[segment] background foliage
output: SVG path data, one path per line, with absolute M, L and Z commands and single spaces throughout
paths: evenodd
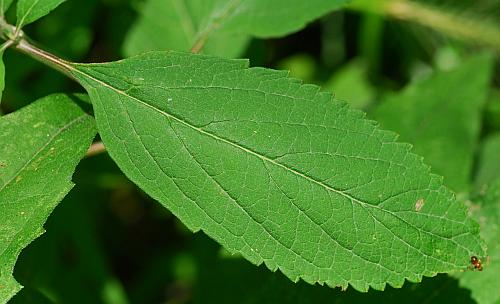
M 363 294 L 351 289 L 346 292 L 290 281 L 280 273 L 271 273 L 263 266 L 255 267 L 237 256 L 231 256 L 203 234 L 192 235 L 179 221 L 125 178 L 106 154 L 84 159 L 80 164 L 73 180 L 76 186 L 51 215 L 45 227 L 48 231 L 23 251 L 14 271 L 15 278 L 26 287 L 11 302 L 18 303 L 200 303 L 222 302 L 269 303 L 283 302 L 312 303 L 322 302 L 343 303 L 389 302 L 404 299 L 409 303 L 450 301 L 464 303 L 498 303 L 498 274 L 498 205 L 500 201 L 498 190 L 500 152 L 500 73 L 496 67 L 500 52 L 500 4 L 489 0 L 427 1 L 354 1 L 347 9 L 330 13 L 297 32 L 284 37 L 267 38 L 249 33 L 239 47 L 224 56 L 250 58 L 251 65 L 290 70 L 292 75 L 310 83 L 322 85 L 353 106 L 367 111 L 369 117 L 377 120 L 386 128 L 398 132 L 404 141 L 410 142 L 436 172 L 444 176 L 444 183 L 459 193 L 460 198 L 469 204 L 482 227 L 483 237 L 488 244 L 490 261 L 483 273 L 469 272 L 462 275 L 427 278 L 420 284 L 406 283 L 402 289 L 389 288 L 384 292 L 373 291 Z M 63 4 L 48 16 L 26 27 L 28 35 L 64 57 L 78 62 L 103 62 L 122 58 L 138 51 L 131 43 L 141 22 L 141 11 L 147 11 L 147 1 L 129 0 L 72 0 Z M 8 50 L 4 56 L 7 74 L 1 110 L 6 115 L 35 100 L 54 92 L 83 92 L 82 88 L 64 76 L 18 53 Z

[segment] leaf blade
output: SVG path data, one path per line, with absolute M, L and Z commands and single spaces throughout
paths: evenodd
M 28 24 L 33 22 L 45 16 L 61 4 L 67 0 L 18 0 L 17 5 L 17 20 L 16 27 L 21 28 Z
M 293 280 L 301 278 L 308 282 L 345 287 L 349 284 L 365 292 L 369 286 L 382 290 L 386 283 L 400 287 L 405 278 L 418 282 L 423 275 L 432 276 L 437 273 L 466 268 L 471 252 L 482 252 L 477 235 L 477 225 L 467 218 L 465 207 L 454 202 L 453 195 L 417 156 L 409 152 L 409 146 L 395 142 L 395 135 L 377 128 L 360 113 L 333 99 L 331 95 L 287 77 L 286 73 L 258 68 L 247 69 L 247 62 L 171 52 L 155 52 L 108 64 L 74 64 L 73 74 L 86 88 L 91 96 L 100 133 L 109 153 L 128 177 L 175 214 L 193 231 L 203 230 L 232 252 L 239 252 L 255 264 L 265 263 L 272 271 L 279 269 Z M 415 212 L 415 203 L 422 196 L 427 202 L 423 209 Z M 402 262 L 393 261 L 391 255 L 408 257 Z M 405 185 L 396 181 L 405 175 Z M 378 245 L 398 243 L 392 248 Z
M 22 249 L 43 232 L 42 225 L 53 209 L 72 187 L 70 179 L 75 167 L 86 151 L 95 132 L 92 118 L 83 112 L 68 96 L 60 94 L 48 96 L 12 114 L 4 116 L 0 121 L 0 137 L 3 143 L 0 149 L 0 204 L 1 208 L 0 217 L 2 223 L 0 227 L 0 276 L 2 284 L 0 291 L 0 302 L 5 302 L 22 288 L 15 280 L 12 274 L 17 257 Z
M 169 50 L 188 51 L 192 48 L 203 48 L 206 53 L 229 58 L 238 57 L 247 45 L 251 37 L 265 38 L 282 36 L 303 28 L 306 24 L 330 11 L 337 9 L 346 4 L 348 0 L 280 1 L 274 1 L 252 0 L 248 1 L 214 0 L 207 1 L 199 0 L 191 1 L 167 0 L 149 0 L 140 12 L 141 16 L 128 35 L 124 48 L 126 55 L 135 55 L 145 51 L 158 50 Z

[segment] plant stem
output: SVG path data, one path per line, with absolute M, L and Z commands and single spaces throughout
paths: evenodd
M 193 47 L 191 48 L 191 52 L 197 54 L 195 53 L 199 53 L 203 48 L 205 44 L 208 37 L 207 35 L 204 35 L 196 41 Z
M 388 16 L 397 19 L 416 23 L 430 28 L 450 36 L 467 41 L 471 41 L 500 50 L 500 28 L 494 23 L 490 22 L 470 13 L 462 13 L 447 11 L 434 6 L 407 0 L 385 0 L 381 1 L 363 0 L 354 0 L 348 8 L 352 10 Z
M 35 59 L 61 72 L 70 78 L 75 79 L 71 72 L 75 69 L 72 67 L 70 62 L 56 56 L 35 46 L 29 42 L 26 38 L 21 38 L 18 42 L 14 44 L 15 48 L 21 52 L 26 54 Z
M 35 59 L 63 73 L 70 78 L 75 79 L 70 72 L 75 69 L 71 65 L 71 63 L 37 47 L 33 44 L 29 40 L 21 29 L 7 23 L 5 19 L 0 15 L 0 38 L 1 38 L 7 41 L 2 45 L 2 48 L 6 48 L 12 46 L 19 51 L 26 54 Z
M 35 46 L 29 42 L 26 38 L 22 38 L 15 44 L 15 48 L 21 52 L 26 54 L 35 59 L 61 72 L 70 78 L 76 80 L 71 72 L 75 69 L 71 66 L 71 62 L 67 61 L 56 56 Z M 102 142 L 98 142 L 91 145 L 91 146 L 87 152 L 86 157 L 94 156 L 105 152 L 106 150 Z
M 106 152 L 106 149 L 103 143 L 104 142 L 98 141 L 100 142 L 96 142 L 91 145 L 86 154 L 86 157 L 90 157 Z
M 211 34 L 217 29 L 218 29 L 223 20 L 230 16 L 238 6 L 241 2 L 233 0 L 233 1 L 229 2 L 219 15 L 213 18 L 206 26 L 205 30 L 201 31 L 198 36 L 191 49 L 191 53 L 199 53 L 204 47 Z
M 4 18 L 0 16 L 0 38 L 6 40 L 0 47 L 0 52 L 2 52 L 9 47 L 13 46 L 17 50 L 52 68 L 61 72 L 70 78 L 76 80 L 72 73 L 75 69 L 72 65 L 72 63 L 61 58 L 53 54 L 39 48 L 32 44 L 22 31 L 11 25 L 5 22 Z M 86 157 L 90 157 L 105 152 L 106 150 L 102 142 L 93 143 L 87 152 Z

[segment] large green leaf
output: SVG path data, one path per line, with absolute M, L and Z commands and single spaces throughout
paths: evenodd
M 478 304 L 493 304 L 500 303 L 500 282 L 499 278 L 500 270 L 500 180 L 489 184 L 482 196 L 474 200 L 475 204 L 471 209 L 475 218 L 478 220 L 481 226 L 481 235 L 484 239 L 488 247 L 488 256 L 479 256 L 484 266 L 484 270 L 480 272 L 478 271 L 469 271 L 459 276 L 460 284 L 463 287 L 469 288 L 471 291 L 472 298 L 476 300 Z
M 285 35 L 303 28 L 307 23 L 347 3 L 349 0 L 310 0 L 306 1 L 298 0 L 190 0 L 149 0 L 143 8 L 139 19 L 130 32 L 125 44 L 125 52 L 128 56 L 151 50 L 173 50 L 188 51 L 199 42 L 198 46 L 204 45 L 204 52 L 225 57 L 236 57 L 241 54 L 250 37 L 276 37 Z
M 467 191 L 470 183 L 470 175 L 475 151 L 480 130 L 481 114 L 486 98 L 491 77 L 492 67 L 491 56 L 481 55 L 464 62 L 459 68 L 448 72 L 441 71 L 424 80 L 408 86 L 402 93 L 387 97 L 374 112 L 374 117 L 384 127 L 398 132 L 403 140 L 414 144 L 415 152 L 421 154 L 437 173 L 445 176 L 445 183 L 456 191 Z
M 53 209 L 72 187 L 71 177 L 76 166 L 87 150 L 95 133 L 94 121 L 73 102 L 71 97 L 64 95 L 51 95 L 0 119 L 0 190 L 0 303 L 6 303 L 22 286 L 15 281 L 12 275 L 14 266 L 20 251 L 43 232 L 42 226 Z
M 54 9 L 67 0 L 18 0 L 17 5 L 17 21 L 16 26 L 20 28 L 41 18 L 50 13 Z
M 383 289 L 387 283 L 400 287 L 406 278 L 413 281 L 442 272 L 468 268 L 470 256 L 482 254 L 477 226 L 467 215 L 465 206 L 455 201 L 453 193 L 442 185 L 440 177 L 432 174 L 419 156 L 411 153 L 409 145 L 395 142 L 396 134 L 379 129 L 360 112 L 351 109 L 344 103 L 335 101 L 330 93 L 321 93 L 318 88 L 287 77 L 287 73 L 260 68 L 248 68 L 245 60 L 226 60 L 208 56 L 169 52 L 154 52 L 116 62 L 99 64 L 72 64 L 73 74 L 86 88 L 91 97 L 100 134 L 110 154 L 127 176 L 176 215 L 193 231 L 203 230 L 232 252 L 238 252 L 255 264 L 265 263 L 271 270 L 279 269 L 293 280 L 301 278 L 310 283 L 317 282 L 345 288 L 350 284 L 359 290 Z

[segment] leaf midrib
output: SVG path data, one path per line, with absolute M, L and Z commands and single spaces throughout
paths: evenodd
M 31 12 L 34 7 L 40 0 L 35 0 L 33 3 L 26 12 L 21 19 L 18 24 L 18 26 L 20 29 L 23 25 L 24 21 L 26 18 Z
M 128 94 L 125 92 L 103 81 L 96 78 L 91 75 L 71 66 L 72 70 L 92 80 L 105 87 L 114 91 L 119 94 L 132 99 L 147 107 L 184 125 L 198 132 L 208 136 L 218 141 L 223 142 L 246 152 L 259 158 L 264 161 L 269 162 L 305 179 L 322 187 L 327 190 L 334 192 L 350 200 L 355 201 L 361 204 L 368 205 L 375 208 L 376 206 L 369 204 L 341 191 L 323 183 L 303 173 L 292 168 L 290 168 L 264 155 L 262 155 L 250 149 L 206 131 L 172 114 L 159 109 L 136 97 Z
M 198 29 L 194 40 L 196 41 L 200 39 L 207 41 L 210 37 L 211 33 L 217 28 L 220 22 L 231 15 L 231 13 L 235 11 L 241 4 L 241 0 L 233 0 L 227 4 L 223 11 L 219 14 L 214 16 L 210 16 L 209 21 L 203 29 Z
M 76 72 L 113 91 L 119 94 L 136 101 L 140 104 L 182 124 L 194 130 L 212 138 L 217 141 L 223 142 L 253 155 L 264 161 L 271 163 L 284 169 L 326 189 L 342 196 L 353 202 L 360 204 L 364 208 L 373 208 L 389 214 L 394 217 L 420 232 L 428 234 L 432 236 L 451 241 L 459 247 L 467 251 L 468 249 L 454 240 L 454 236 L 449 238 L 418 228 L 392 212 L 379 207 L 379 206 L 364 202 L 350 195 L 323 183 L 303 173 L 292 168 L 290 168 L 266 156 L 260 154 L 252 150 L 199 128 L 180 118 L 179 118 L 172 114 L 161 110 L 134 96 L 130 95 L 123 91 L 85 72 L 74 67 L 77 66 L 91 66 L 96 64 L 83 64 L 73 63 L 69 67 L 72 71 Z M 418 248 L 409 244 L 394 233 L 386 226 L 382 224 L 387 229 L 398 239 L 402 242 L 413 248 L 419 252 L 424 256 L 435 259 L 450 265 L 459 266 L 451 263 L 447 260 L 434 257 L 423 252 Z M 372 215 L 375 221 L 380 222 L 376 217 Z

